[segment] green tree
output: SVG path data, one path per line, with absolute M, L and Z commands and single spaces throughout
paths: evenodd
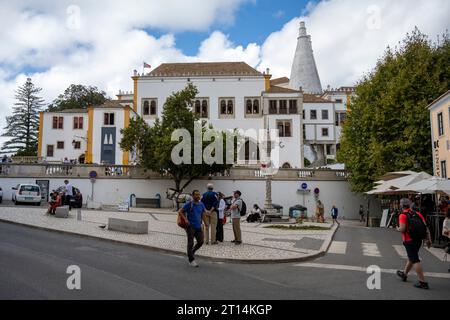
M 378 62 L 374 70 L 365 76 L 357 84 L 355 98 L 351 100 L 350 111 L 344 124 L 338 160 L 345 163 L 350 174 L 353 191 L 362 192 L 370 190 L 376 178 L 388 171 L 411 170 L 432 172 L 431 134 L 428 104 L 448 90 L 450 86 L 450 44 L 448 34 L 444 34 L 442 40 L 433 43 L 416 28 L 393 50 L 388 47 L 384 55 Z
M 183 191 L 191 182 L 197 178 L 211 174 L 225 171 L 233 165 L 225 162 L 226 152 L 223 152 L 223 164 L 215 163 L 209 165 L 203 162 L 200 164 L 194 164 L 194 124 L 199 121 L 198 116 L 192 112 L 192 102 L 198 92 L 195 86 L 189 84 L 185 89 L 172 94 L 166 101 L 161 119 L 156 119 L 154 125 L 150 126 L 141 118 L 130 119 L 130 125 L 125 129 L 120 130 L 123 136 L 119 146 L 124 150 L 138 153 L 139 164 L 149 170 L 163 174 L 168 174 L 174 181 L 176 191 Z M 192 138 L 190 147 L 191 152 L 190 163 L 175 164 L 172 160 L 171 154 L 173 149 L 178 143 L 178 141 L 171 141 L 172 134 L 175 129 L 186 129 Z M 207 129 L 214 130 L 211 126 L 207 127 L 206 122 L 203 121 L 201 125 L 201 131 L 203 135 Z M 215 133 L 222 136 L 223 142 L 222 146 L 224 151 L 226 145 L 224 132 L 215 131 Z M 203 141 L 201 148 L 202 152 L 212 142 L 208 141 Z M 233 162 L 236 158 L 236 151 L 233 147 Z M 235 135 L 235 141 L 238 135 Z
M 58 111 L 66 109 L 85 109 L 92 105 L 100 105 L 104 103 L 107 99 L 105 91 L 99 91 L 98 87 L 92 86 L 88 86 L 71 84 L 64 92 L 65 93 L 59 95 L 48 107 L 48 111 Z
M 37 153 L 38 136 L 39 124 L 39 112 L 44 105 L 44 101 L 39 95 L 42 89 L 34 85 L 31 78 L 27 78 L 25 84 L 16 90 L 15 98 L 17 101 L 14 105 L 12 115 L 7 117 L 6 118 L 6 123 L 5 132 L 1 135 L 3 136 L 12 138 L 5 142 L 2 147 L 2 153 L 15 153 L 16 155 L 29 156 L 35 156 Z

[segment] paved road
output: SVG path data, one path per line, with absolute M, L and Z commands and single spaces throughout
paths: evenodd
M 45 231 L 0 222 L 0 299 L 198 299 L 387 299 L 448 299 L 450 295 L 450 278 L 447 272 L 449 265 L 428 252 L 423 252 L 426 270 L 435 273 L 429 279 L 431 290 L 423 291 L 412 287 L 412 281 L 403 284 L 389 270 L 381 275 L 381 290 L 367 290 L 366 283 L 368 275 L 364 271 L 368 265 L 375 264 L 384 269 L 394 269 L 403 264 L 400 256 L 392 245 L 399 244 L 399 235 L 391 230 L 344 227 L 339 229 L 330 253 L 319 259 L 305 263 L 250 265 L 217 263 L 199 260 L 200 268 L 195 269 L 187 266 L 185 258 L 120 244 Z M 68 290 L 66 286 L 67 275 L 66 270 L 69 265 L 78 265 L 81 270 L 81 290 Z

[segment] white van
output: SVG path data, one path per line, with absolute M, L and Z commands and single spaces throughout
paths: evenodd
M 33 203 L 40 206 L 41 202 L 41 191 L 39 186 L 35 184 L 20 184 L 12 188 L 14 190 L 12 196 L 12 201 L 17 205 L 20 203 Z

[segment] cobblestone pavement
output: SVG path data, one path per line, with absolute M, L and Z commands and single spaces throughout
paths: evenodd
M 0 220 L 12 222 L 42 228 L 101 238 L 160 249 L 177 253 L 184 253 L 186 246 L 186 238 L 184 230 L 176 226 L 176 214 L 169 209 L 141 209 L 133 208 L 135 212 L 99 211 L 82 209 L 82 220 L 78 222 L 76 209 L 72 209 L 68 219 L 57 218 L 45 214 L 46 209 L 29 207 L 0 207 Z M 243 238 L 243 245 L 237 246 L 230 242 L 233 238 L 232 228 L 229 222 L 224 227 L 225 241 L 217 245 L 205 245 L 197 252 L 198 256 L 213 258 L 219 260 L 229 260 L 245 262 L 259 262 L 300 260 L 315 257 L 326 251 L 336 228 L 324 231 L 284 230 L 264 228 L 267 224 L 241 222 L 241 226 Z M 139 235 L 113 231 L 100 227 L 106 225 L 109 217 L 118 217 L 128 219 L 149 220 L 149 234 Z M 331 224 L 321 224 L 321 226 L 331 226 Z

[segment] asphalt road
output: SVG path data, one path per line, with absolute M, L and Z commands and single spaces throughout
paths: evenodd
M 346 243 L 345 254 L 330 253 L 319 259 L 302 264 L 297 263 L 248 265 L 211 262 L 197 258 L 201 268 L 189 267 L 184 257 L 162 253 L 121 244 L 46 231 L 0 222 L 0 299 L 222 299 L 302 299 L 448 299 L 450 295 L 450 279 L 447 271 L 450 263 L 441 261 L 427 252 L 422 253 L 425 269 L 436 274 L 428 278 L 431 290 L 426 291 L 412 287 L 415 276 L 407 283 L 401 283 L 395 274 L 381 272 L 381 289 L 369 290 L 365 284 L 369 275 L 363 269 L 368 266 L 374 264 L 387 269 L 396 269 L 405 263 L 392 248 L 392 244 L 400 244 L 399 234 L 391 230 L 343 227 L 338 230 L 334 240 Z M 68 290 L 66 283 L 68 277 L 67 268 L 72 265 L 78 266 L 81 271 L 81 290 Z M 380 256 L 366 256 L 361 253 L 361 244 L 376 243 Z

